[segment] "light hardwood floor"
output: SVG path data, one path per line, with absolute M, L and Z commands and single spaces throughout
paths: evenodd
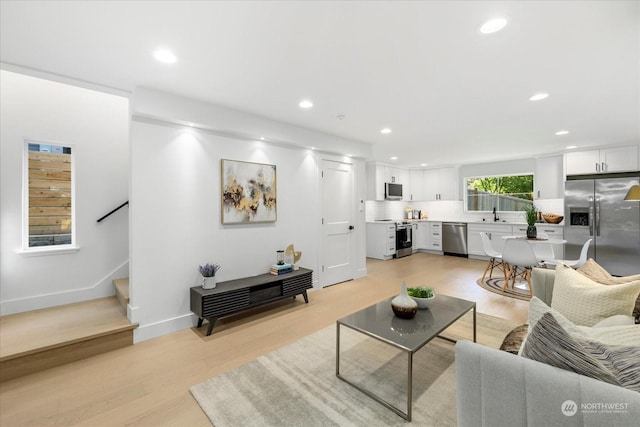
M 403 280 L 410 286 L 428 284 L 437 288 L 435 292 L 477 301 L 477 311 L 521 323 L 526 322 L 528 302 L 493 294 L 475 284 L 487 262 L 446 256 L 415 254 L 409 257 L 388 261 L 367 260 L 368 277 L 336 285 L 309 293 L 310 304 L 304 304 L 303 299 L 288 300 L 218 321 L 212 335 L 205 337 L 206 325 L 199 329 L 192 328 L 42 372 L 0 383 L 0 425 L 4 427 L 23 426 L 210 426 L 209 421 L 189 393 L 189 387 L 218 374 L 243 364 L 324 327 L 334 324 L 337 319 L 397 293 Z

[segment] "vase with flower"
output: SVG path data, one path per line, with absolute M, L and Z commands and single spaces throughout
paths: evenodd
M 216 287 L 216 280 L 215 273 L 222 267 L 218 264 L 212 263 L 207 263 L 203 265 L 200 265 L 198 269 L 202 277 L 202 289 L 212 289 Z

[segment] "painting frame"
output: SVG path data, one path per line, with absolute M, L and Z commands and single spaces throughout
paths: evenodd
M 228 159 L 221 159 L 221 221 L 222 225 L 238 224 L 271 223 L 277 221 L 277 180 L 276 165 Z

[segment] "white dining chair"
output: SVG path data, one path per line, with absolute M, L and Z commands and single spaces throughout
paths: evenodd
M 494 268 L 501 269 L 504 273 L 504 264 L 502 258 L 502 254 L 494 249 L 491 243 L 490 236 L 485 232 L 480 232 L 481 240 L 482 238 L 483 249 L 485 253 L 489 258 L 488 264 L 484 271 L 481 281 L 484 283 L 485 277 L 488 270 L 490 280 L 492 277 L 492 273 Z
M 587 260 L 588 250 L 591 243 L 593 239 L 589 239 L 583 244 L 580 255 L 578 260 L 571 260 L 553 259 L 546 261 L 545 260 L 545 264 L 551 265 L 555 265 L 563 263 L 573 268 L 578 268 L 585 264 Z
M 552 244 L 548 244 L 543 241 L 537 241 L 533 247 L 534 253 L 535 253 L 539 263 L 541 266 L 546 267 L 549 260 L 555 259 L 555 255 L 554 250 Z M 549 236 L 545 233 L 538 233 L 536 238 L 541 239 L 548 240 Z
M 503 286 L 503 292 L 511 282 L 511 288 L 516 287 L 522 289 L 528 288 L 530 295 L 532 294 L 531 281 L 531 268 L 540 265 L 533 249 L 527 240 L 514 238 L 515 239 L 508 239 L 505 244 L 502 255 L 503 261 L 508 265 L 504 268 L 505 274 L 505 282 Z M 519 277 L 523 283 L 526 281 L 527 285 L 516 285 L 516 279 Z

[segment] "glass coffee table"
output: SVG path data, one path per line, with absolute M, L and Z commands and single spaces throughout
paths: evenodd
M 412 387 L 413 355 L 432 339 L 436 337 L 455 342 L 455 340 L 438 335 L 469 311 L 473 309 L 473 341 L 476 342 L 476 303 L 474 302 L 438 294 L 435 299 L 427 309 L 419 309 L 414 319 L 402 319 L 395 317 L 391 307 L 391 298 L 385 300 L 338 320 L 336 326 L 336 376 L 398 414 L 406 420 L 411 421 L 412 401 Z M 372 392 L 363 388 L 346 378 L 340 375 L 340 335 L 341 327 L 347 327 L 399 349 L 407 353 L 407 403 L 406 412 L 391 404 Z M 416 329 L 414 333 L 401 333 L 393 328 L 393 322 L 403 322 L 403 330 Z

